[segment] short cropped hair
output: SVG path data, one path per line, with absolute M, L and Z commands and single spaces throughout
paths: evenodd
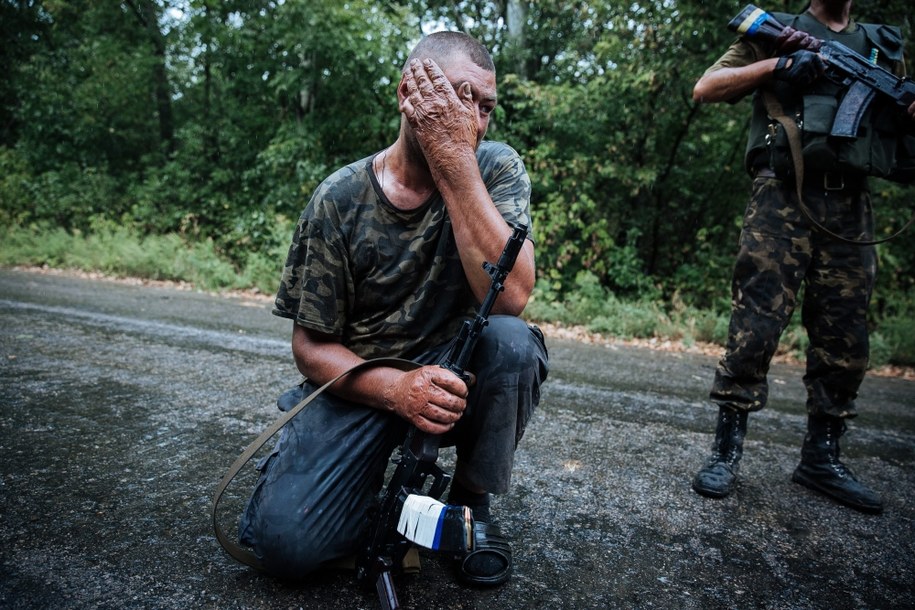
M 441 66 L 450 59 L 458 55 L 464 55 L 480 68 L 495 73 L 495 67 L 489 51 L 478 40 L 461 32 L 443 31 L 430 34 L 422 38 L 410 54 L 403 68 L 405 71 L 413 59 L 420 59 L 431 58 Z

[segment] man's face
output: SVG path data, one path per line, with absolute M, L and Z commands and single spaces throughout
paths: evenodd
M 497 105 L 496 84 L 496 75 L 480 67 L 470 60 L 464 57 L 460 57 L 441 66 L 443 72 L 460 98 L 463 100 L 464 82 L 469 86 L 470 93 L 477 124 L 477 146 L 481 142 L 487 130 L 492 113 Z

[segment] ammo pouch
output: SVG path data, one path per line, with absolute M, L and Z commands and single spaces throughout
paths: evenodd
M 912 149 L 908 157 L 908 175 L 915 178 L 915 139 L 911 136 L 900 137 L 901 130 L 895 109 L 890 109 L 874 100 L 870 105 L 862 118 L 857 139 L 834 137 L 830 135 L 840 101 L 835 96 L 811 94 L 803 97 L 802 109 L 791 115 L 797 124 L 800 132 L 805 167 L 812 172 L 835 172 L 893 178 L 900 173 L 897 169 L 897 151 L 901 146 L 904 157 L 906 145 Z M 767 127 L 766 144 L 770 166 L 778 175 L 793 175 L 794 171 L 789 144 L 783 126 L 773 119 Z

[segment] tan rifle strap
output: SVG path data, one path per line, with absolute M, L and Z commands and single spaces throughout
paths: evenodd
M 877 240 L 853 240 L 840 235 L 828 229 L 815 219 L 803 201 L 802 192 L 804 177 L 804 165 L 800 132 L 795 121 L 786 115 L 781 105 L 771 91 L 766 89 L 763 94 L 767 112 L 770 117 L 780 123 L 785 130 L 791 153 L 795 174 L 796 193 L 799 206 L 802 212 L 816 229 L 841 242 L 861 246 L 869 246 L 887 242 L 895 238 L 905 231 L 915 220 L 915 213 L 898 231 L 887 237 Z
M 242 453 L 230 467 L 218 485 L 211 505 L 211 515 L 216 538 L 229 555 L 238 561 L 259 570 L 264 570 L 262 562 L 252 551 L 241 546 L 229 538 L 218 523 L 217 516 L 218 505 L 227 487 L 249 460 L 287 423 L 309 404 L 331 386 L 345 376 L 360 371 L 380 366 L 395 368 L 406 372 L 420 367 L 421 365 L 411 361 L 397 358 L 378 358 L 365 361 L 347 370 L 317 389 L 280 417 L 257 437 Z

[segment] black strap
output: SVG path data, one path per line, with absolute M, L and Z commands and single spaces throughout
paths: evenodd
M 317 389 L 291 409 L 285 413 L 266 429 L 246 448 L 230 467 L 216 488 L 211 509 L 212 520 L 216 538 L 229 555 L 238 561 L 259 570 L 265 569 L 262 562 L 252 551 L 241 546 L 229 538 L 218 523 L 217 516 L 218 505 L 227 487 L 245 465 L 264 445 L 273 436 L 298 413 L 331 386 L 345 376 L 360 371 L 380 366 L 395 368 L 406 372 L 420 367 L 421 365 L 411 361 L 397 358 L 376 358 L 361 363 L 340 374 Z

